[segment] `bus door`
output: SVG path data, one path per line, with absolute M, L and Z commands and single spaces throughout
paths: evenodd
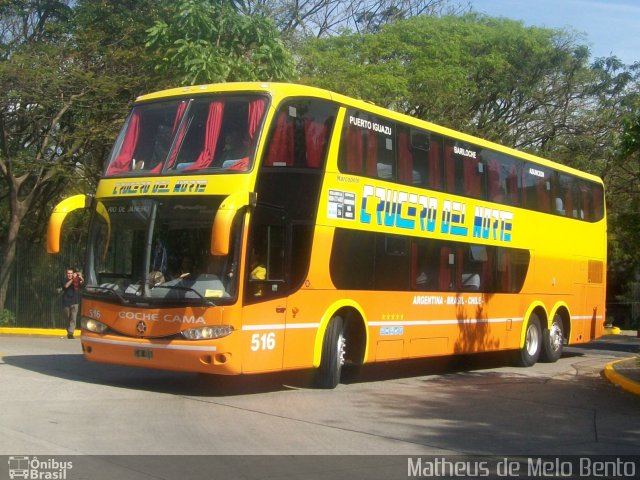
M 243 334 L 243 372 L 252 372 L 278 370 L 282 368 L 282 363 L 287 303 L 286 266 L 286 239 L 285 216 L 283 210 L 258 204 L 252 215 L 247 252 L 242 330 Z

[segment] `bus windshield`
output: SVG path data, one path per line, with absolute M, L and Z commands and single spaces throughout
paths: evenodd
M 109 200 L 99 202 L 91 227 L 88 255 L 86 294 L 117 298 L 124 303 L 138 302 L 164 304 L 170 303 L 217 304 L 230 301 L 236 295 L 237 277 L 236 241 L 232 239 L 230 251 L 227 256 L 211 256 L 210 243 L 213 220 L 223 197 L 176 197 L 178 198 Z M 234 227 L 235 235 L 241 229 Z
M 255 96 L 217 96 L 192 99 L 169 100 L 138 104 L 134 107 L 117 140 L 107 164 L 105 177 L 158 174 L 174 174 L 183 172 L 204 171 L 211 173 L 222 172 L 247 171 L 252 167 L 257 138 L 266 108 L 266 98 Z

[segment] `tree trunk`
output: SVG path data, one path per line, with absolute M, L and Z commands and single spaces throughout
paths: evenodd
M 19 230 L 26 213 L 28 212 L 32 197 L 28 197 L 21 202 L 18 198 L 17 189 L 11 188 L 9 195 L 10 199 L 10 215 L 7 236 L 1 251 L 2 255 L 0 259 L 0 312 L 4 310 L 10 275 L 16 255 L 16 250 Z

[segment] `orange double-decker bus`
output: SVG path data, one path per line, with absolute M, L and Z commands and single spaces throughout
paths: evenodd
M 78 207 L 92 210 L 81 312 L 83 353 L 91 361 L 224 375 L 316 368 L 319 387 L 332 388 L 339 384 L 342 365 L 511 349 L 519 365 L 558 360 L 565 344 L 586 342 L 603 334 L 605 298 L 606 228 L 603 181 L 568 167 L 324 90 L 291 84 L 233 83 L 170 89 L 138 98 L 113 148 L 94 196 L 69 197 L 55 208 L 49 223 L 48 250 L 58 252 L 64 217 Z

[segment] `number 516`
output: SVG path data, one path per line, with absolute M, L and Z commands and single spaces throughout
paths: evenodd
M 251 340 L 251 351 L 268 350 L 273 350 L 276 345 L 276 336 L 275 332 L 270 332 L 261 334 L 257 333 L 253 334 Z

